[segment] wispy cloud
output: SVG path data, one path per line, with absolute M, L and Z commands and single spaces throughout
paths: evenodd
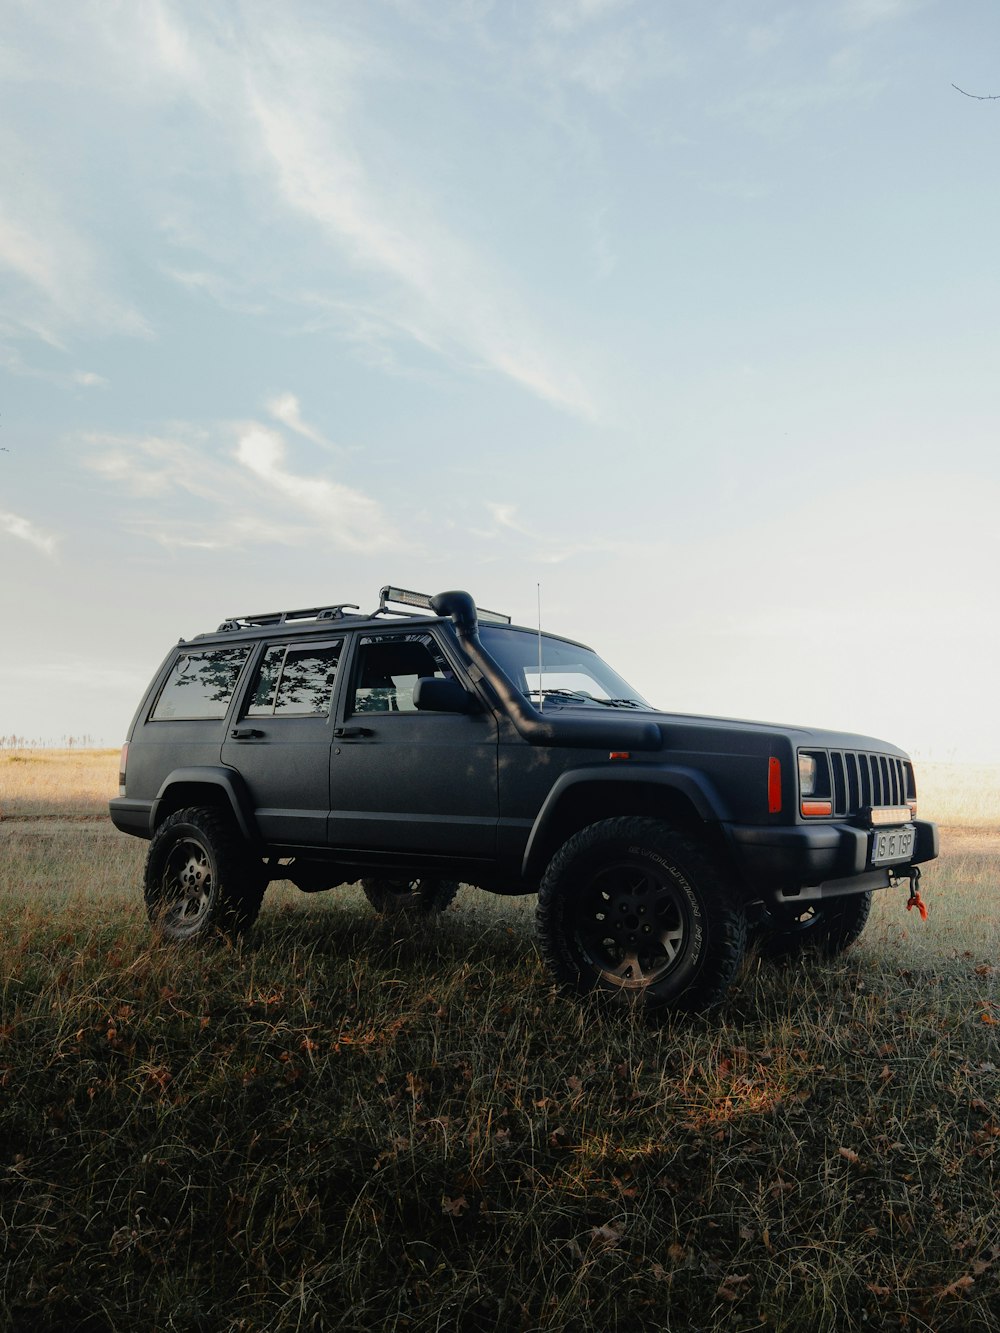
M 806 114 L 820 108 L 874 98 L 886 83 L 882 74 L 870 74 L 855 49 L 847 47 L 834 53 L 810 80 L 797 79 L 769 84 L 754 83 L 721 99 L 715 107 L 716 113 L 766 134 L 792 126 L 799 129 Z M 749 198 L 756 197 L 758 186 L 737 183 L 724 189 Z
M 246 290 L 246 279 L 239 283 L 216 271 L 184 269 L 168 265 L 163 270 L 166 276 L 187 290 L 205 296 L 223 308 L 239 314 L 263 314 L 268 309 L 263 301 L 249 299 Z M 169 227 L 164 223 L 164 231 L 170 231 L 177 240 L 182 234 L 179 228 Z M 188 233 L 183 243 L 191 244 L 195 239 Z
M 151 330 L 142 316 L 116 294 L 99 252 L 90 239 L 68 220 L 66 204 L 40 179 L 35 156 L 8 130 L 0 132 L 0 155 L 6 164 L 0 187 L 0 271 L 6 278 L 0 329 L 9 337 L 35 337 L 55 346 L 62 346 L 66 335 L 80 330 L 148 336 Z
M 377 119 L 363 110 L 373 79 L 383 88 L 410 78 L 409 69 L 393 69 L 391 48 L 366 46 L 357 32 L 297 21 L 293 12 L 254 8 L 245 24 L 224 24 L 210 11 L 186 9 L 161 1 L 147 10 L 123 14 L 116 5 L 103 35 L 119 79 L 127 65 L 142 71 L 142 97 L 174 100 L 182 90 L 188 113 L 200 118 L 205 130 L 200 171 L 234 181 L 260 203 L 259 216 L 294 229 L 294 238 L 275 261 L 271 232 L 267 250 L 255 246 L 236 283 L 227 268 L 226 248 L 195 232 L 211 232 L 212 220 L 185 221 L 184 201 L 172 200 L 169 225 L 175 240 L 206 244 L 212 263 L 164 265 L 172 279 L 233 309 L 257 282 L 256 295 L 271 290 L 281 302 L 312 299 L 320 273 L 327 277 L 327 296 L 367 312 L 366 336 L 410 340 L 459 370 L 498 374 L 556 407 L 586 418 L 596 414 L 592 391 L 565 341 L 547 330 L 535 312 L 531 289 L 487 247 L 471 241 L 469 227 L 453 224 L 426 174 L 397 152 L 388 152 Z M 243 217 L 239 244 L 248 245 L 254 219 Z
M 333 447 L 324 435 L 302 418 L 299 400 L 296 395 L 287 391 L 268 400 L 266 407 L 270 415 L 296 433 L 313 442 L 328 448 Z
M 26 542 L 51 558 L 55 557 L 59 538 L 38 528 L 29 520 L 19 515 L 9 512 L 0 511 L 0 530 L 18 539 Z
M 905 17 L 926 5 L 926 0 L 844 0 L 841 11 L 845 22 L 849 27 L 866 28 Z
M 543 7 L 539 17 L 542 23 L 558 31 L 574 31 L 583 26 L 612 13 L 620 13 L 631 5 L 632 0 L 550 0 L 550 3 Z
M 397 540 L 378 502 L 358 491 L 321 477 L 298 475 L 290 471 L 286 464 L 286 447 L 281 435 L 253 422 L 243 431 L 236 452 L 236 459 L 269 488 L 285 496 L 300 513 L 319 522 L 337 544 L 357 550 L 377 550 L 396 544 Z
M 219 549 L 275 544 L 366 551 L 403 547 L 403 541 L 379 501 L 323 472 L 299 471 L 290 464 L 288 446 L 282 434 L 258 421 L 223 425 L 211 432 L 180 425 L 163 434 L 139 436 L 89 434 L 83 438 L 88 450 L 82 464 L 110 484 L 149 504 L 145 511 L 138 507 L 131 522 L 152 539 L 167 546 Z
M 104 377 L 96 373 L 79 369 L 68 372 L 39 367 L 26 361 L 19 350 L 9 345 L 0 345 L 0 368 L 15 376 L 41 380 L 63 387 L 104 388 L 109 386 L 109 381 Z
M 257 142 L 286 206 L 315 223 L 358 269 L 390 278 L 398 287 L 379 300 L 402 311 L 391 319 L 396 328 L 408 330 L 422 346 L 438 349 L 461 361 L 497 371 L 551 404 L 589 418 L 596 409 L 581 379 L 558 352 L 547 346 L 526 308 L 506 292 L 513 284 L 494 271 L 491 264 L 429 213 L 428 200 L 394 185 L 392 191 L 381 191 L 355 151 L 312 75 L 275 77 L 258 68 L 252 81 L 248 107 Z
M 535 531 L 521 519 L 516 505 L 504 502 L 487 502 L 486 508 L 493 521 L 491 527 L 470 529 L 472 536 L 495 543 L 506 538 L 516 538 L 520 554 L 540 564 L 561 564 L 579 555 L 599 551 L 607 553 L 625 550 L 625 543 L 609 541 L 600 537 L 592 537 L 584 541 L 565 541 L 548 533 Z
M 513 8 L 490 3 L 443 7 L 438 0 L 394 0 L 406 17 L 443 41 L 459 41 L 476 49 L 492 72 L 525 92 L 545 116 L 553 115 L 563 130 L 569 128 L 561 110 L 554 107 L 549 99 L 564 92 L 583 92 L 601 100 L 617 101 L 618 94 L 634 91 L 648 80 L 660 79 L 685 67 L 680 43 L 672 38 L 663 13 L 633 0 L 555 0 Z
M 427 160 L 398 148 L 388 107 L 414 76 L 402 43 L 367 41 L 363 25 L 321 23 L 309 12 L 250 3 L 221 9 L 155 0 L 137 8 L 93 0 L 85 13 L 55 17 L 26 9 L 23 24 L 48 57 L 32 66 L 33 80 L 67 81 L 78 93 L 92 81 L 100 116 L 126 113 L 155 137 L 158 173 L 146 172 L 139 157 L 127 191 L 131 222 L 153 227 L 158 243 L 176 245 L 171 259 L 154 266 L 181 285 L 230 309 L 263 314 L 309 304 L 318 290 L 345 309 L 356 307 L 369 343 L 386 338 L 397 355 L 404 344 L 430 354 L 452 373 L 500 376 L 557 409 L 588 419 L 598 415 L 593 371 L 555 319 L 540 315 L 531 275 L 505 259 L 490 238 L 493 220 L 442 190 Z M 0 181 L 0 268 L 7 268 L 16 287 L 0 321 L 0 335 L 44 337 L 58 346 L 79 331 L 150 333 L 140 312 L 115 292 L 118 263 L 112 244 L 113 220 L 92 197 L 76 210 L 72 176 L 46 168 L 46 158 L 19 146 L 12 155 L 5 137 L 0 144 L 6 179 L 18 185 L 5 201 Z M 621 0 L 565 0 L 552 11 L 549 44 L 593 27 L 617 9 Z M 577 51 L 582 80 L 599 81 L 622 62 L 588 37 L 590 55 Z M 184 119 L 187 134 L 162 133 L 162 110 Z M 228 221 L 229 193 L 240 195 L 239 227 Z

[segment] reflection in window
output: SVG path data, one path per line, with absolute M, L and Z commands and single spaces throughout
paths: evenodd
M 152 713 L 152 720 L 191 719 L 220 719 L 225 716 L 241 670 L 251 649 L 247 646 L 208 650 L 201 652 L 182 652 L 175 662 Z
M 307 716 L 326 715 L 329 711 L 341 647 L 338 642 L 319 646 L 274 646 L 267 648 L 246 716 Z
M 273 712 L 275 697 L 287 646 L 282 645 L 277 647 L 269 647 L 266 651 L 258 676 L 250 705 L 247 710 L 248 715 L 269 714 Z
M 353 702 L 347 711 L 357 713 L 414 711 L 413 689 L 418 679 L 451 677 L 452 673 L 431 635 L 425 634 L 368 635 L 361 639 Z

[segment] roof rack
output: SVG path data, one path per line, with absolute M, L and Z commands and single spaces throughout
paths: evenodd
M 346 618 L 345 612 L 359 610 L 358 604 L 338 604 L 331 606 L 299 609 L 290 611 L 240 616 L 226 619 L 218 628 L 217 633 L 236 631 L 248 628 L 280 625 L 295 621 L 306 620 L 324 621 L 329 620 L 340 620 Z
M 414 591 L 388 585 L 380 589 L 380 605 L 371 615 L 396 614 L 417 615 L 423 612 L 433 612 L 432 599 L 429 595 Z M 478 617 L 486 622 L 511 624 L 511 616 L 477 607 Z M 390 601 L 398 607 L 414 608 L 404 611 L 389 608 Z

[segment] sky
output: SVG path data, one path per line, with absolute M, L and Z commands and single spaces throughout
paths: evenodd
M 456 587 L 530 625 L 586 641 L 652 702 L 665 709 L 845 728 L 893 741 L 925 759 L 1000 761 L 1000 714 L 993 691 L 1000 648 L 1000 514 L 997 217 L 1000 96 L 1000 8 L 989 0 L 288 0 L 0 2 L 0 701 L 0 736 L 120 744 L 146 683 L 171 645 L 237 615 L 347 601 L 373 610 L 383 583 L 434 592 Z

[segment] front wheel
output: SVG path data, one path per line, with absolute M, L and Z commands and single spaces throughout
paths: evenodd
M 571 837 L 551 861 L 539 890 L 537 918 L 542 956 L 561 988 L 580 994 L 596 991 L 620 1002 L 637 1001 L 649 1013 L 670 1008 L 695 1013 L 722 999 L 741 961 L 746 937 L 746 918 L 728 877 L 709 850 L 655 819 L 623 816 L 594 823 Z
M 828 960 L 843 952 L 859 938 L 868 920 L 872 901 L 871 890 L 804 906 L 798 911 L 786 909 L 782 916 L 770 911 L 755 932 L 754 941 L 759 956 L 774 961 L 791 961 L 807 952 Z
M 150 843 L 145 870 L 145 900 L 150 921 L 164 939 L 174 941 L 201 938 L 218 931 L 234 936 L 250 927 L 257 917 L 266 884 L 263 867 L 248 854 L 244 843 L 228 816 L 214 809 L 190 807 L 172 814 L 160 825 Z
M 361 886 L 366 897 L 376 912 L 382 915 L 405 915 L 431 917 L 447 909 L 457 894 L 459 887 L 458 882 L 436 879 L 393 880 L 385 879 L 362 879 Z

